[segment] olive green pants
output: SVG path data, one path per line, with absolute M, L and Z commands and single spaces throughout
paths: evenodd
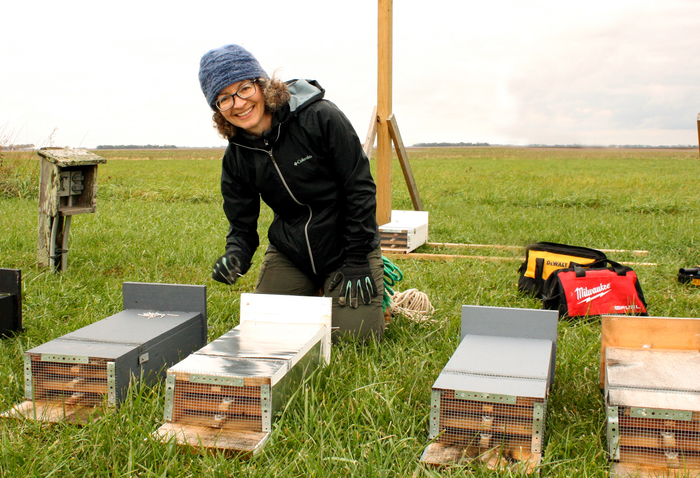
M 328 290 L 335 272 L 326 275 L 313 278 L 300 271 L 286 256 L 270 246 L 265 254 L 254 293 L 267 294 L 312 296 L 321 295 L 332 298 L 332 319 L 333 339 L 336 340 L 346 334 L 364 340 L 372 335 L 378 339 L 382 338 L 385 327 L 385 322 L 382 305 L 384 286 L 383 278 L 384 268 L 381 252 L 379 247 L 367 255 L 378 292 L 369 305 L 361 304 L 354 309 L 348 305 L 341 307 L 338 303 L 340 285 L 332 291 Z

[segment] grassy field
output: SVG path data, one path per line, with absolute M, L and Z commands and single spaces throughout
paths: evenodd
M 465 304 L 541 309 L 541 302 L 517 292 L 517 270 L 525 255 L 520 251 L 485 248 L 436 251 L 498 257 L 502 260 L 465 259 L 451 262 L 395 261 L 406 277 L 395 289 L 417 288 L 427 294 L 436 310 L 432 322 L 417 323 L 401 316 L 395 317 L 382 343 L 345 343 L 333 348 L 332 365 L 313 374 L 288 403 L 262 453 L 250 461 L 184 452 L 151 436 L 163 422 L 164 386 L 132 386 L 127 400 L 107 418 L 81 428 L 63 424 L 48 427 L 34 422 L 0 421 L 0 476 L 288 476 L 520 476 L 518 470 L 496 473 L 480 466 L 455 466 L 438 470 L 422 466 L 418 460 L 427 443 L 430 387 L 458 345 L 461 307 Z M 210 280 L 210 267 L 223 250 L 227 227 L 219 194 L 220 150 L 136 151 L 98 151 L 108 162 L 99 167 L 97 213 L 76 216 L 72 222 L 68 270 L 60 275 L 36 267 L 38 162 L 32 153 L 4 153 L 0 165 L 0 267 L 22 269 L 25 333 L 0 341 L 0 412 L 23 400 L 23 351 L 121 311 L 121 284 L 126 281 L 207 285 L 210 341 L 237 325 L 240 292 L 252 292 L 263 248 L 257 252 L 251 271 L 232 288 Z M 700 317 L 700 289 L 677 283 L 677 268 L 700 264 L 700 189 L 694 185 L 700 169 L 697 150 L 542 149 L 496 148 L 440 149 L 410 149 L 409 155 L 424 206 L 430 213 L 430 241 L 519 246 L 538 241 L 551 241 L 604 249 L 649 250 L 648 257 L 609 252 L 610 259 L 658 264 L 635 266 L 652 316 Z M 598 386 L 600 322 L 595 320 L 559 323 L 557 375 L 548 406 L 546 446 L 540 474 L 549 477 L 605 477 L 608 473 L 602 393 Z M 412 209 L 398 164 L 394 165 L 394 209 Z M 260 226 L 262 243 L 272 213 L 264 208 Z

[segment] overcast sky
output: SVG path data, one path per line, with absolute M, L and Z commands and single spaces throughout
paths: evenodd
M 558 0 L 431 1 L 395 0 L 393 6 L 393 110 L 406 146 L 421 142 L 486 142 L 494 144 L 622 144 L 681 145 L 698 144 L 697 121 L 700 105 L 700 0 L 592 0 L 577 3 Z M 326 89 L 326 96 L 346 113 L 363 141 L 377 97 L 377 0 L 223 1 L 158 2 L 123 0 L 118 2 L 21 0 L 3 2 L 0 30 L 0 140 L 44 146 L 92 147 L 121 144 L 171 144 L 179 146 L 218 146 L 226 144 L 211 126 L 211 113 L 201 92 L 197 77 L 200 57 L 207 51 L 232 42 L 250 49 L 270 75 L 277 70 L 281 79 L 314 78 Z

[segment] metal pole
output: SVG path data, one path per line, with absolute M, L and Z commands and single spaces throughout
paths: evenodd
M 377 219 L 379 226 L 390 222 L 392 189 L 391 185 L 392 155 L 392 144 L 389 132 L 388 118 L 392 113 L 392 55 L 393 7 L 392 0 L 378 0 L 378 92 L 377 113 L 378 117 L 377 134 Z

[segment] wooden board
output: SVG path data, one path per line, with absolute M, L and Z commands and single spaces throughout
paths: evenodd
M 520 469 L 529 474 L 535 471 L 541 460 L 541 454 L 532 454 L 529 450 L 521 449 L 504 449 L 497 448 L 486 450 L 481 450 L 476 447 L 464 447 L 447 445 L 437 442 L 433 442 L 425 449 L 421 457 L 420 461 L 429 465 L 438 466 L 443 465 L 473 463 L 484 463 L 488 468 L 493 470 L 510 469 L 514 471 Z
M 607 347 L 621 347 L 641 349 L 696 350 L 700 350 L 700 319 L 686 318 L 645 317 L 631 316 L 616 316 L 606 315 L 601 317 L 602 323 L 601 340 L 600 379 L 601 389 L 605 387 L 605 355 Z
M 662 450 L 665 449 L 684 450 L 685 451 L 700 452 L 700 436 L 696 433 L 679 430 L 667 429 L 653 431 L 646 429 L 623 429 L 620 434 L 620 441 L 619 443 L 621 447 L 632 447 Z
M 28 400 L 1 414 L 0 417 L 6 418 L 29 419 L 34 419 L 51 423 L 66 422 L 77 424 L 86 424 L 101 418 L 104 414 L 106 410 L 102 407 L 76 405 L 72 406 L 61 403 L 54 402 L 34 401 Z
M 503 434 L 523 436 L 531 438 L 533 433 L 532 426 L 532 420 L 528 421 L 522 421 L 495 419 L 491 417 L 455 416 L 446 416 L 441 413 L 440 422 L 440 428 L 447 427 L 454 429 L 463 429 L 465 435 L 473 436 L 476 433 L 484 431 Z
M 154 433 L 161 439 L 166 440 L 174 439 L 180 445 L 192 447 L 201 451 L 210 450 L 220 450 L 226 452 L 251 456 L 258 452 L 267 440 L 271 432 L 244 430 L 237 430 L 232 433 L 230 429 L 219 429 L 200 426 L 166 423 Z
M 622 463 L 613 463 L 610 472 L 610 478 L 684 478 L 696 478 L 700 477 L 700 471 L 692 470 L 670 470 L 666 468 L 650 467 L 632 464 Z
M 439 409 L 443 412 L 469 412 L 467 413 L 495 416 L 503 416 L 511 418 L 519 418 L 532 420 L 533 416 L 533 407 L 524 407 L 515 405 L 497 404 L 485 402 L 479 402 L 459 399 L 449 400 L 442 398 Z
M 663 450 L 620 447 L 620 454 L 619 463 L 637 466 L 646 467 L 650 470 L 655 470 L 657 474 L 661 473 L 659 476 L 667 476 L 662 473 L 673 470 L 681 470 L 684 468 L 690 472 L 700 473 L 700 456 L 696 453 L 687 453 L 683 456 L 679 455 L 676 459 L 674 466 L 668 466 Z M 679 476 L 686 476 L 682 474 Z

